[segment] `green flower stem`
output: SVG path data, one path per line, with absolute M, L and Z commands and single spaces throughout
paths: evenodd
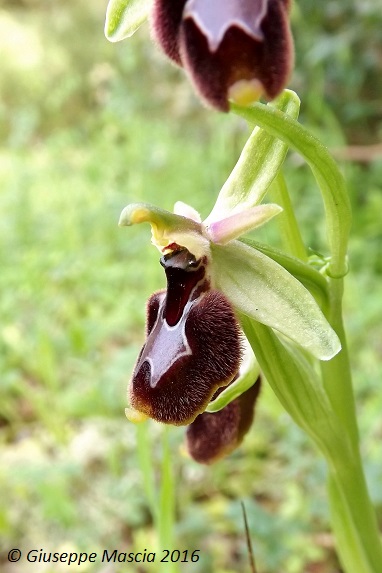
M 272 200 L 283 208 L 283 212 L 277 217 L 277 221 L 285 251 L 307 263 L 308 258 L 305 247 L 300 232 L 288 191 L 286 183 L 281 171 L 280 170 L 271 187 L 271 194 Z
M 325 315 L 341 341 L 342 349 L 332 360 L 325 362 L 321 360 L 320 364 L 323 382 L 328 396 L 334 409 L 350 436 L 354 446 L 358 451 L 359 436 L 356 418 L 356 412 L 354 395 L 345 333 L 343 325 L 342 314 L 343 279 L 333 279 L 329 278 L 329 295 L 330 299 L 329 312 Z
M 340 554 L 347 571 L 352 571 L 365 573 L 382 571 L 382 549 L 376 516 L 368 492 L 358 444 L 359 440 L 355 405 L 347 347 L 342 317 L 343 279 L 330 279 L 330 287 L 331 309 L 328 319 L 341 341 L 342 351 L 330 361 L 320 363 L 323 381 L 328 396 L 334 409 L 338 414 L 352 441 L 352 458 L 346 457 L 341 460 L 339 455 L 328 461 L 331 470 L 328 482 L 328 489 L 331 508 L 333 525 L 339 547 Z M 368 565 L 354 567 L 355 559 L 352 548 L 357 547 L 366 553 Z M 341 540 L 347 534 L 346 543 Z
M 159 528 L 161 548 L 171 548 L 173 544 L 173 536 L 174 514 L 175 509 L 174 504 L 175 499 L 173 494 L 175 485 L 174 482 L 172 470 L 171 451 L 169 443 L 169 439 L 170 427 L 162 427 L 162 455 L 161 482 L 159 520 Z
M 249 208 L 260 204 L 268 189 L 284 161 L 288 151 L 288 145 L 279 138 L 269 133 L 268 129 L 262 129 L 254 127 L 236 165 L 221 190 L 214 207 L 206 221 L 211 221 L 221 219 L 232 214 L 237 207 L 244 208 Z M 274 104 L 280 112 L 297 121 L 300 107 L 300 101 L 297 95 L 292 92 L 284 91 Z
M 370 501 L 359 455 L 355 454 L 353 458 L 343 457 L 339 451 L 337 457 L 329 461 L 328 489 L 332 522 L 337 544 L 338 552 L 346 573 L 380 573 L 382 569 L 382 550 L 375 512 Z
M 310 375 L 308 368 L 303 369 L 297 360 L 291 360 L 287 350 L 267 327 L 244 320 L 243 327 L 265 375 L 284 406 L 294 419 L 314 440 L 325 455 L 329 468 L 328 488 L 333 524 L 339 555 L 347 573 L 380 573 L 382 569 L 382 549 L 376 518 L 368 492 L 359 450 L 359 440 L 349 361 L 342 317 L 343 276 L 347 273 L 346 251 L 351 221 L 350 206 L 343 177 L 327 150 L 321 143 L 298 123 L 270 105 L 255 104 L 249 109 L 232 104 L 231 109 L 249 121 L 258 125 L 279 138 L 301 154 L 309 164 L 320 188 L 326 211 L 328 238 L 331 254 L 331 260 L 327 270 L 329 291 L 329 304 L 326 310 L 328 320 L 341 340 L 342 350 L 330 361 L 321 361 L 321 373 L 323 384 L 316 387 L 317 394 L 314 398 L 314 385 L 303 378 Z M 322 389 L 325 395 L 321 410 L 313 407 L 313 401 L 322 399 Z M 296 379 L 301 385 L 300 389 L 296 384 Z M 326 428 L 321 426 L 325 420 Z M 293 361 L 296 367 L 293 373 Z
M 158 522 L 157 502 L 155 489 L 154 472 L 151 453 L 152 449 L 150 439 L 150 435 L 148 431 L 148 422 L 136 423 L 138 460 L 143 480 L 143 485 L 145 492 L 153 517 L 154 523 Z
M 328 274 L 333 277 L 342 277 L 347 273 L 346 254 L 351 221 L 351 210 L 344 179 L 335 162 L 324 145 L 306 129 L 286 114 L 271 105 L 256 103 L 249 107 L 244 107 L 231 103 L 231 110 L 251 123 L 260 126 L 273 135 L 279 138 L 302 155 L 310 166 L 321 191 L 326 211 L 328 240 L 331 252 L 331 259 L 328 270 Z M 290 97 L 296 97 L 293 91 Z
M 136 424 L 137 435 L 138 457 L 145 492 L 153 518 L 155 529 L 158 535 L 158 551 L 165 549 L 170 549 L 174 547 L 173 538 L 175 507 L 175 499 L 174 492 L 175 488 L 172 468 L 171 453 L 169 443 L 169 428 L 165 427 L 162 432 L 162 454 L 160 490 L 159 495 L 156 490 L 155 477 L 155 470 L 153 462 L 153 445 L 150 439 L 150 435 L 148 422 L 144 422 Z M 178 567 L 176 563 L 162 563 L 159 568 L 165 573 L 176 573 Z

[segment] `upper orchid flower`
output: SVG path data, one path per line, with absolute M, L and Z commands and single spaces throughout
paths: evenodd
M 187 71 L 201 97 L 210 105 L 223 111 L 228 111 L 230 98 L 243 104 L 254 101 L 263 95 L 269 99 L 275 98 L 285 86 L 293 64 L 292 40 L 288 20 L 289 0 L 216 0 L 136 0 L 110 0 L 105 28 L 108 39 L 115 41 L 132 34 L 150 9 L 154 37 L 168 57 Z

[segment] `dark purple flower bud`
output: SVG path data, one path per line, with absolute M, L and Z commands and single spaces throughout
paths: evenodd
M 173 2 L 169 0 L 156 0 L 153 12 L 153 26 L 154 34 L 166 54 L 176 62 L 187 70 L 201 96 L 211 105 L 223 111 L 229 111 L 228 99 L 232 99 L 253 101 L 263 95 L 272 100 L 283 90 L 289 76 L 293 62 L 292 39 L 289 26 L 288 16 L 289 0 L 283 0 L 192 0 Z
M 192 458 L 199 463 L 210 464 L 227 455 L 239 446 L 250 427 L 253 421 L 255 404 L 260 391 L 260 377 L 255 384 L 240 396 L 216 413 L 209 413 L 205 412 L 199 415 L 188 428 L 186 435 L 187 448 Z
M 188 424 L 194 420 L 197 415 L 203 412 L 217 389 L 230 383 L 238 371 L 241 357 L 241 343 L 238 323 L 230 303 L 222 293 L 210 288 L 210 280 L 207 274 L 207 261 L 203 259 L 198 261 L 184 248 L 160 259 L 167 275 L 167 290 L 152 295 L 148 302 L 147 325 L 147 340 L 143 347 L 134 370 L 129 389 L 130 404 L 132 408 L 160 422 L 178 425 Z

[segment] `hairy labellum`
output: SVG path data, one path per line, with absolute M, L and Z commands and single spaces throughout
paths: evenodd
M 241 357 L 240 329 L 230 303 L 222 293 L 210 288 L 210 281 L 207 272 L 207 261 L 203 259 L 198 261 L 185 249 L 181 249 L 162 258 L 161 262 L 167 275 L 167 291 L 162 291 L 151 296 L 148 302 L 147 323 L 147 338 L 135 367 L 129 389 L 130 405 L 136 410 L 160 422 L 181 425 L 190 423 L 204 410 L 217 389 L 230 383 L 238 371 Z
M 180 0 L 176 2 L 169 0 L 155 0 L 152 18 L 154 34 L 165 53 L 174 61 L 186 69 L 199 93 L 209 104 L 223 111 L 228 111 L 228 100 L 232 98 L 238 100 L 247 98 L 257 99 L 263 94 L 271 100 L 279 94 L 287 82 L 293 63 L 292 41 L 288 18 L 289 0 L 186 0 Z
M 187 449 L 192 458 L 199 463 L 210 464 L 227 455 L 239 446 L 252 423 L 254 415 L 254 407 L 260 391 L 260 378 L 258 378 L 254 385 L 218 412 L 212 413 L 205 412 L 199 415 L 187 429 L 186 437 Z

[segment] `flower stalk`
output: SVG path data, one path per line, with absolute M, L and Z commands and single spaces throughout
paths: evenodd
M 279 110 L 255 104 L 248 109 L 232 104 L 231 109 L 251 123 L 255 123 L 282 140 L 302 155 L 310 166 L 320 189 L 326 210 L 328 242 L 331 252 L 330 262 L 322 271 L 326 277 L 328 300 L 324 310 L 326 317 L 341 341 L 341 351 L 329 361 L 320 361 L 321 381 L 299 350 L 286 347 L 268 327 L 242 316 L 241 322 L 247 337 L 252 346 L 264 374 L 283 405 L 298 425 L 308 433 L 325 456 L 328 466 L 328 491 L 333 526 L 338 552 L 346 573 L 377 573 L 382 570 L 382 550 L 376 517 L 367 488 L 359 447 L 359 438 L 350 367 L 342 315 L 343 277 L 347 271 L 347 244 L 351 218 L 350 208 L 344 180 L 334 161 L 321 143 L 294 120 Z M 282 202 L 285 192 L 283 181 L 279 178 L 273 188 L 273 198 L 284 207 L 284 225 L 289 210 L 290 229 L 281 228 L 287 238 L 288 250 L 304 260 L 306 256 L 296 236 L 294 214 L 290 212 L 288 202 Z

